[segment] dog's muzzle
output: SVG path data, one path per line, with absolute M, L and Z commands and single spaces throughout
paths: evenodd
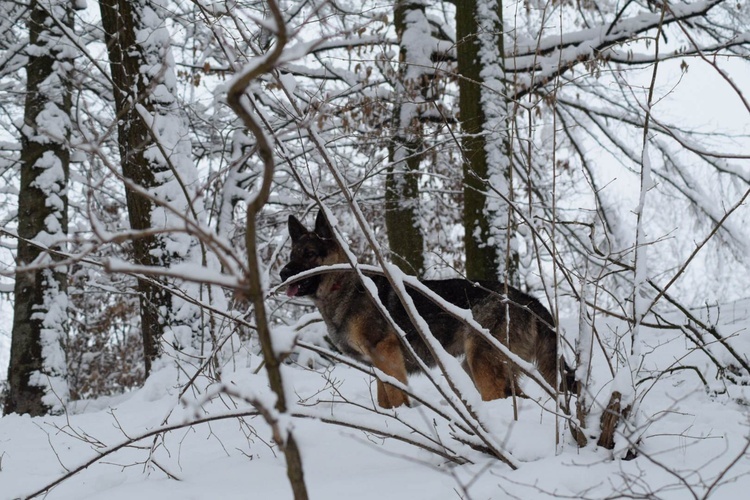
M 292 297 L 310 295 L 317 287 L 317 279 L 311 277 L 288 285 L 286 291 L 287 296 Z M 280 270 L 280 277 L 284 282 L 305 270 L 299 269 L 291 264 L 289 264 Z
M 290 266 L 285 266 L 280 272 L 280 276 L 283 281 L 286 281 L 298 273 L 288 268 Z M 296 296 L 299 291 L 300 286 L 299 283 L 293 283 L 288 286 L 286 292 L 287 296 L 292 297 Z

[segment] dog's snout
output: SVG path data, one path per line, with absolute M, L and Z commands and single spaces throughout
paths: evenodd
M 285 267 L 281 269 L 280 274 L 282 281 L 286 281 L 288 278 L 292 276 L 292 273 L 286 268 L 288 267 Z
M 281 269 L 280 273 L 279 273 L 282 280 L 285 281 L 287 280 L 296 274 L 298 274 L 298 271 L 296 271 L 288 265 L 286 265 Z

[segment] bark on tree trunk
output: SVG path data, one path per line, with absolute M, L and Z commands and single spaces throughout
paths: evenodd
M 391 147 L 390 155 L 390 161 L 394 162 L 397 155 L 407 155 L 408 158 L 392 165 L 387 171 L 385 199 L 386 206 L 385 219 L 392 261 L 406 273 L 422 277 L 425 269 L 424 252 L 424 240 L 419 221 L 419 172 L 421 159 L 418 153 L 419 146 L 403 142 L 398 138 L 394 137 L 395 145 Z
M 507 262 L 506 276 L 511 284 L 517 281 L 517 259 L 512 255 L 502 258 L 506 254 L 507 230 L 501 226 L 507 226 L 507 216 L 500 216 L 501 212 L 488 206 L 487 182 L 505 177 L 507 186 L 509 162 L 505 159 L 490 156 L 488 152 L 488 141 L 498 142 L 498 134 L 505 143 L 500 154 L 507 156 L 507 137 L 506 122 L 488 126 L 488 117 L 485 113 L 483 92 L 488 92 L 483 72 L 488 61 L 482 59 L 480 37 L 491 37 L 497 45 L 493 50 L 499 54 L 500 61 L 490 61 L 502 69 L 502 6 L 500 2 L 492 2 L 492 10 L 497 16 L 497 22 L 493 23 L 485 19 L 480 19 L 477 6 L 481 0 L 463 0 L 456 10 L 457 53 L 459 78 L 459 112 L 462 129 L 464 204 L 463 222 L 465 231 L 464 238 L 466 257 L 466 275 L 471 280 L 498 279 L 502 268 L 501 262 Z M 507 110 L 504 92 L 497 92 L 490 97 L 498 102 L 497 108 Z M 481 28 L 479 23 L 492 24 L 491 29 Z M 503 172 L 493 172 L 502 163 Z M 503 78 L 493 74 L 492 78 Z
M 132 2 L 125 0 L 101 0 L 100 6 L 106 42 L 108 49 L 118 123 L 118 140 L 123 176 L 137 185 L 147 190 L 157 186 L 156 173 L 165 167 L 149 160 L 144 153 L 154 140 L 136 108 L 136 104 L 142 105 L 151 112 L 154 105 L 151 86 L 140 72 L 144 57 L 135 37 L 141 23 Z M 159 341 L 164 331 L 166 319 L 171 308 L 171 296 L 153 280 L 138 278 L 138 287 L 140 306 L 140 316 L 144 351 L 146 376 L 150 371 L 151 363 L 159 354 Z M 150 266 L 163 266 L 168 264 L 169 258 L 159 238 L 152 235 L 144 235 L 132 241 L 132 254 L 136 264 Z M 151 216 L 154 205 L 152 200 L 126 186 L 126 198 L 130 225 L 132 230 L 148 230 L 154 228 Z
M 623 420 L 628 418 L 631 410 L 630 405 L 623 408 L 621 403 L 622 395 L 619 391 L 614 391 L 611 396 L 608 404 L 600 420 L 600 428 L 601 432 L 598 440 L 597 445 L 607 449 L 614 449 L 616 433 L 618 426 Z M 632 455 L 632 450 L 627 453 Z
M 419 177 L 422 158 L 422 138 L 421 109 L 432 69 L 425 64 L 430 62 L 417 60 L 422 55 L 419 47 L 410 47 L 409 43 L 415 36 L 404 37 L 405 30 L 420 30 L 419 21 L 425 18 L 424 5 L 414 2 L 398 1 L 394 9 L 394 22 L 400 45 L 400 67 L 397 82 L 397 102 L 393 112 L 394 134 L 389 149 L 389 158 L 391 165 L 387 172 L 385 197 L 386 207 L 385 219 L 392 261 L 406 273 L 420 276 L 425 272 L 424 239 L 420 226 L 419 199 Z M 417 54 L 410 54 L 410 49 Z M 419 33 L 424 36 L 429 34 Z
M 64 68 L 72 63 L 70 46 L 60 41 L 66 37 L 50 17 L 51 12 L 60 21 L 72 28 L 71 4 L 67 2 L 42 2 L 32 0 L 30 4 L 29 30 L 31 51 L 26 66 L 27 84 L 20 156 L 21 176 L 18 206 L 18 245 L 16 259 L 17 266 L 36 266 L 34 270 L 16 273 L 13 327 L 8 375 L 9 390 L 5 403 L 5 413 L 28 413 L 33 416 L 45 414 L 59 402 L 67 399 L 65 358 L 60 343 L 67 330 L 66 292 L 67 288 L 67 267 L 53 265 L 61 258 L 53 252 L 64 250 L 64 240 L 67 235 L 68 217 L 67 185 L 69 176 L 69 145 L 71 98 L 70 82 Z

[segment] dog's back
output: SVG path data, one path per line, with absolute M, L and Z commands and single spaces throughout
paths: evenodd
M 552 384 L 555 379 L 556 350 L 555 334 L 550 327 L 554 321 L 546 308 L 536 299 L 512 287 L 506 289 L 504 283 L 487 281 L 473 282 L 462 279 L 445 279 L 441 280 L 422 280 L 423 284 L 447 302 L 463 309 L 471 310 L 474 319 L 505 345 L 510 343 L 511 349 L 522 358 L 536 362 L 542 375 Z M 466 337 L 479 335 L 452 314 L 417 290 L 407 286 L 407 290 L 419 314 L 425 321 L 433 335 L 449 353 L 455 355 L 464 354 Z M 404 307 L 386 279 L 380 275 L 374 278 L 380 298 L 397 324 L 406 332 L 407 339 L 419 356 L 431 367 L 434 363 L 429 350 L 418 333 Z M 417 370 L 416 364 L 409 360 L 407 367 L 410 372 Z M 485 345 L 488 350 L 496 350 L 490 346 Z

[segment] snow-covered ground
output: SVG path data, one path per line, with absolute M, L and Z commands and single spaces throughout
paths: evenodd
M 481 404 L 488 427 L 521 465 L 515 472 L 501 462 L 452 439 L 456 424 L 438 417 L 423 406 L 374 413 L 374 385 L 368 375 L 340 364 L 316 370 L 292 365 L 284 367 L 285 382 L 299 402 L 291 410 L 300 416 L 291 420 L 302 455 L 306 483 L 312 499 L 388 499 L 619 498 L 623 497 L 739 499 L 750 491 L 749 415 L 750 387 L 724 384 L 704 355 L 693 351 L 678 331 L 642 329 L 644 370 L 671 368 L 675 362 L 698 367 L 712 388 L 708 392 L 694 370 L 680 370 L 638 385 L 638 394 L 644 395 L 637 417 L 640 454 L 633 460 L 613 459 L 610 451 L 592 445 L 578 450 L 567 431 L 558 432 L 563 441 L 556 445 L 556 423 L 551 402 L 519 401 L 519 421 L 514 421 L 510 399 Z M 169 363 L 154 373 L 142 389 L 118 397 L 74 403 L 66 416 L 32 418 L 12 414 L 0 418 L 0 499 L 23 498 L 70 474 L 44 497 L 50 499 L 291 499 L 283 454 L 274 446 L 268 425 L 240 395 L 272 401 L 259 357 L 243 350 L 225 365 L 221 381 L 236 395 L 232 399 L 202 378 L 180 398 L 186 375 Z M 735 345 L 748 351 L 749 302 L 745 301 L 722 308 L 721 329 L 726 334 L 736 334 Z M 426 443 L 430 437 L 471 462 L 458 465 L 412 444 L 364 431 L 355 427 L 386 429 L 395 435 Z M 451 414 L 424 376 L 411 378 L 412 388 Z M 609 370 L 600 352 L 595 355 L 597 385 L 606 387 Z M 600 333 L 624 332 L 626 325 L 609 320 L 598 325 Z M 108 452 L 138 436 L 149 436 L 111 453 Z M 170 425 L 172 430 L 155 437 L 153 431 Z M 212 421 L 188 425 L 210 416 Z

